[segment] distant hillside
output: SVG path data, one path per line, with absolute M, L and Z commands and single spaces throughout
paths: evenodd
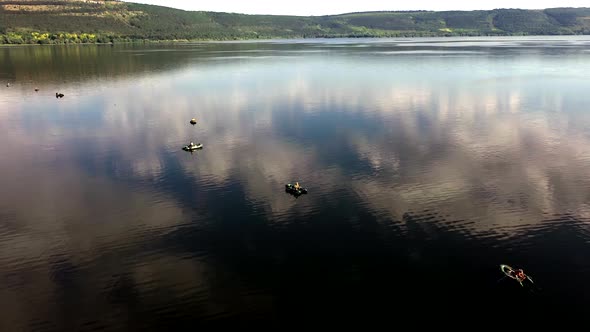
M 0 43 L 11 44 L 34 43 L 98 43 L 140 40 L 220 40 L 270 38 L 357 37 L 440 36 L 590 34 L 590 8 L 557 8 L 537 10 L 501 9 L 486 11 L 457 11 L 435 12 L 428 11 L 384 12 L 367 12 L 315 17 L 255 15 L 186 11 L 164 7 L 115 1 L 93 0 L 0 0 Z

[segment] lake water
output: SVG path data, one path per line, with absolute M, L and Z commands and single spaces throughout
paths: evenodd
M 590 36 L 562 37 L 302 40 L 154 45 L 0 47 L 0 331 L 172 330 L 220 322 L 271 322 L 281 325 L 318 320 L 333 323 L 368 321 L 428 323 L 435 317 L 453 323 L 475 315 L 492 322 L 510 317 L 587 319 L 590 308 L 590 106 Z M 524 269 L 536 283 L 525 287 L 502 275 L 500 263 Z M 285 192 L 284 185 L 298 180 L 310 193 L 296 198 Z M 180 150 L 190 141 L 203 143 L 204 149 L 191 153 Z

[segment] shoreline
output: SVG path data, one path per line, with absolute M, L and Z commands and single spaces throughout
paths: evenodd
M 27 43 L 14 44 L 8 43 L 4 44 L 0 43 L 0 47 L 36 46 L 74 46 L 87 45 L 108 46 L 138 44 L 177 44 L 200 43 L 221 43 L 244 42 L 262 42 L 288 40 L 326 40 L 349 39 L 418 39 L 437 38 L 441 39 L 464 38 L 516 38 L 533 37 L 537 38 L 542 37 L 561 37 L 590 36 L 590 34 L 571 34 L 549 35 L 539 35 L 525 34 L 523 35 L 454 35 L 450 36 L 444 35 L 422 36 L 350 36 L 328 37 L 283 37 L 271 38 L 249 39 L 193 39 L 189 40 L 185 39 L 179 40 L 143 40 L 100 43 L 96 42 L 74 43 L 55 43 L 51 44 Z

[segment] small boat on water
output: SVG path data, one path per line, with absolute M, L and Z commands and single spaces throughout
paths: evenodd
M 296 196 L 309 193 L 307 189 L 300 186 L 298 182 L 294 183 L 296 184 L 286 184 L 285 187 L 286 192 L 287 192 Z
M 203 147 L 203 145 L 201 143 L 195 144 L 192 142 L 189 144 L 184 146 L 182 149 L 186 151 L 193 151 L 204 148 Z
M 523 270 L 521 269 L 515 269 L 510 266 L 505 264 L 501 264 L 500 269 L 505 275 L 506 276 L 515 280 L 519 282 L 522 287 L 523 285 L 524 287 L 523 282 L 528 280 L 532 283 L 534 283 L 531 277 L 525 274 Z
M 195 118 L 192 118 L 190 121 L 191 124 L 194 125 L 198 122 L 197 121 Z

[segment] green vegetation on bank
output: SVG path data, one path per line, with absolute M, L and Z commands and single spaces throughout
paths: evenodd
M 151 40 L 223 40 L 289 38 L 382 37 L 506 35 L 557 35 L 590 34 L 590 8 L 554 8 L 542 10 L 500 9 L 484 11 L 447 11 L 443 12 L 421 11 L 389 12 L 368 12 L 326 16 L 286 16 L 254 15 L 208 12 L 185 11 L 164 7 L 115 1 L 93 0 L 0 0 L 0 44 L 55 44 L 78 43 L 109 43 Z

